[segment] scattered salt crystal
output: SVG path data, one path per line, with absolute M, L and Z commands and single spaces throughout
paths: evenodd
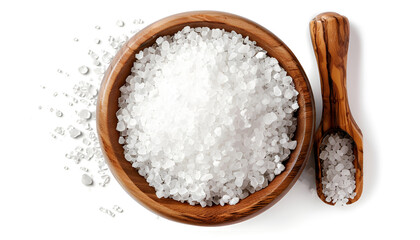
M 77 138 L 82 135 L 81 131 L 80 131 L 77 129 L 73 127 L 69 129 L 70 136 L 73 138 Z
M 79 70 L 80 73 L 84 75 L 88 74 L 89 70 L 89 68 L 87 66 L 83 65 L 84 66 L 80 66 L 78 70 Z
M 125 24 L 124 21 L 120 20 L 119 19 L 116 23 L 117 26 L 120 27 L 124 27 Z
M 100 177 L 103 179 L 103 182 L 99 183 L 100 186 L 105 187 L 110 181 L 110 177 L 108 175 L 104 175 Z
M 86 145 L 90 145 L 92 143 L 86 138 L 84 138 L 82 142 Z
M 89 55 L 92 60 L 91 64 L 86 66 L 88 69 L 86 73 L 87 75 L 91 69 L 95 69 L 89 77 L 89 85 L 85 82 L 74 85 L 74 99 L 73 96 L 68 99 L 69 93 L 58 94 L 56 91 L 51 96 L 58 97 L 67 97 L 65 99 L 69 106 L 76 107 L 83 105 L 82 109 L 91 106 L 96 105 L 96 98 L 98 91 L 98 83 L 102 78 L 103 73 L 115 53 L 115 52 L 108 53 L 101 59 L 102 55 L 97 54 L 91 50 L 88 51 Z M 99 170 L 97 172 L 102 175 L 103 182 L 98 185 L 105 186 L 110 180 L 110 176 L 106 174 L 107 168 L 101 152 L 95 129 L 88 124 L 83 124 L 78 118 L 77 123 L 86 130 L 86 137 L 82 139 L 84 144 L 89 145 L 86 149 L 79 147 L 76 148 L 72 151 L 65 154 L 66 159 L 73 160 L 77 164 L 85 160 L 89 161 L 90 159 L 95 158 L 95 161 L 98 165 Z M 105 47 L 111 47 L 117 51 L 128 38 L 122 35 L 123 36 L 115 36 L 113 42 L 109 46 L 101 45 L 103 50 L 109 49 Z M 81 131 L 72 127 L 67 129 L 69 138 L 77 138 L 82 135 Z M 66 131 L 60 127 L 56 127 L 51 135 L 51 137 L 55 138 L 60 135 L 64 136 Z M 61 69 L 57 69 L 57 72 L 67 77 L 66 80 L 72 80 L 78 81 L 81 79 L 76 76 L 72 79 L 69 74 L 65 72 Z M 61 111 L 49 107 L 46 109 L 51 111 L 56 116 L 63 116 Z M 80 107 L 75 111 L 68 111 L 64 117 L 71 117 L 73 112 L 79 113 Z M 92 43 L 100 44 L 100 39 L 91 39 Z M 102 66 L 97 70 L 91 66 Z M 69 166 L 64 166 L 65 171 L 69 169 Z M 95 26 L 95 29 L 99 30 L 101 26 Z M 83 167 L 79 167 L 83 171 L 88 170 Z M 73 41 L 79 41 L 78 37 L 73 39 Z M 80 143 L 80 141 L 73 141 L 74 144 Z M 137 24 L 144 23 L 140 19 Z M 45 85 L 40 87 L 45 90 Z M 83 68 L 81 74 L 86 71 Z M 94 117 L 94 111 L 90 114 Z M 37 108 L 42 109 L 42 105 Z M 79 67 L 80 66 L 76 66 L 77 71 Z M 125 29 L 124 31 L 128 33 Z
M 134 19 L 133 22 L 133 24 L 142 24 L 145 22 L 141 19 Z
M 102 212 L 107 214 L 112 217 L 115 217 L 115 212 L 114 214 L 111 210 L 101 207 L 98 209 Z
M 85 174 L 83 174 L 82 177 L 82 183 L 87 186 L 89 186 L 93 184 L 93 180 L 89 175 Z
M 60 127 L 57 127 L 57 129 L 56 127 L 54 131 L 59 134 L 62 135 L 64 135 L 64 129 Z
M 86 109 L 83 109 L 79 111 L 78 116 L 83 119 L 86 120 L 90 119 L 91 117 L 91 113 L 90 111 Z
M 63 113 L 61 111 L 57 110 L 56 113 L 57 118 L 58 117 L 62 117 L 63 115 Z
M 116 205 L 114 205 L 113 210 L 117 211 L 118 213 L 122 213 L 123 211 L 123 210 L 120 206 Z
M 102 57 L 102 61 L 107 64 L 109 64 L 111 61 L 113 57 L 109 52 L 105 51 L 103 51 Z

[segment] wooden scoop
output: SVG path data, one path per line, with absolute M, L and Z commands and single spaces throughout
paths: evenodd
M 355 156 L 354 164 L 356 171 L 355 175 L 356 185 L 356 196 L 346 204 L 351 204 L 357 201 L 360 197 L 362 193 L 363 183 L 363 135 L 352 116 L 349 108 L 346 84 L 346 73 L 347 55 L 349 43 L 349 22 L 346 17 L 332 12 L 327 12 L 316 16 L 310 23 L 310 29 L 313 46 L 319 69 L 323 102 L 323 111 L 320 125 L 316 132 L 314 145 L 315 149 L 316 169 L 316 183 L 318 196 L 327 204 L 334 205 L 332 202 L 327 202 L 325 196 L 322 192 L 323 187 L 321 182 L 322 174 L 321 161 L 319 158 L 321 142 L 326 135 L 335 132 L 344 132 L 354 139 L 354 144 L 353 152 Z

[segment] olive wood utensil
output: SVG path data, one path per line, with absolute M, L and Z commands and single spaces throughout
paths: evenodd
M 316 164 L 316 179 L 317 193 L 321 200 L 330 205 L 335 205 L 331 202 L 327 202 L 325 196 L 322 192 L 323 187 L 321 182 L 322 176 L 322 168 L 321 161 L 319 157 L 320 151 L 319 147 L 324 137 L 330 133 L 342 131 L 350 136 L 354 141 L 353 152 L 355 156 L 353 163 L 356 170 L 355 176 L 356 186 L 355 191 L 356 195 L 353 199 L 349 199 L 347 204 L 351 204 L 357 201 L 360 197 L 362 193 L 363 183 L 363 136 L 352 115 L 349 106 L 346 85 L 346 71 L 347 57 L 349 42 L 349 22 L 346 17 L 332 12 L 328 12 L 317 15 L 310 23 L 310 29 L 313 46 L 318 65 L 320 75 L 323 104 L 323 108 L 321 122 L 315 134 L 315 139 L 314 143 Z

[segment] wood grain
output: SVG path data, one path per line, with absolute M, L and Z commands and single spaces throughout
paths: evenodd
M 323 106 L 322 116 L 320 125 L 316 131 L 315 138 L 316 179 L 317 191 L 319 197 L 326 203 L 332 205 L 332 203 L 326 202 L 324 194 L 322 192 L 322 185 L 321 181 L 322 175 L 321 166 L 321 162 L 319 158 L 321 141 L 327 134 L 338 131 L 343 131 L 353 138 L 355 144 L 353 151 L 355 155 L 354 165 L 356 169 L 355 180 L 356 178 L 356 195 L 354 199 L 350 199 L 347 204 L 351 204 L 357 201 L 361 197 L 363 186 L 363 136 L 352 115 L 349 106 L 346 85 L 346 73 L 347 57 L 349 42 L 349 23 L 347 18 L 336 13 L 329 12 L 318 15 L 310 23 L 310 29 L 313 46 L 318 65 L 320 75 Z
M 199 225 L 220 225 L 242 221 L 263 211 L 283 197 L 296 181 L 304 167 L 311 150 L 315 125 L 315 119 L 314 102 L 311 88 L 307 78 L 301 66 L 295 56 L 283 42 L 270 32 L 256 23 L 241 17 L 223 12 L 203 11 L 182 13 L 165 18 L 150 25 L 131 38 L 116 55 L 105 74 L 98 97 L 97 112 L 97 119 L 98 133 L 102 148 L 111 170 L 115 177 L 130 195 L 145 207 L 160 215 L 173 220 L 185 223 Z M 235 31 L 257 42 L 257 44 L 267 50 L 269 55 L 275 57 L 293 79 L 299 93 L 298 97 L 299 109 L 297 113 L 298 124 L 295 136 L 298 143 L 286 164 L 284 172 L 273 180 L 266 188 L 251 195 L 232 206 L 215 206 L 209 207 L 193 206 L 170 199 L 156 198 L 155 191 L 136 170 L 124 159 L 123 148 L 118 142 L 119 133 L 116 129 L 117 120 L 116 113 L 118 106 L 117 100 L 120 95 L 119 88 L 124 84 L 126 79 L 129 75 L 135 59 L 134 55 L 143 49 L 152 45 L 159 36 L 172 35 L 187 25 L 193 27 L 199 27 L 222 28 L 228 31 Z

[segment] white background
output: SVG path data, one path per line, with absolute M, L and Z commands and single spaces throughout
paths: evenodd
M 257 1 L 163 1 L 119 1 L 3 1 L 0 5 L 0 101 L 1 107 L 0 226 L 0 239 L 147 239 L 197 239 L 238 238 L 251 239 L 266 237 L 301 239 L 351 239 L 373 237 L 385 237 L 403 239 L 418 239 L 419 191 L 419 124 L 420 48 L 419 7 L 408 1 Z M 319 77 L 310 39 L 308 23 L 313 17 L 322 12 L 335 11 L 349 18 L 351 26 L 350 46 L 348 58 L 348 93 L 353 116 L 364 133 L 364 191 L 360 201 L 348 207 L 332 207 L 323 203 L 310 190 L 314 185 L 313 173 L 307 168 L 301 178 L 286 196 L 268 211 L 242 223 L 221 227 L 198 227 L 173 222 L 156 216 L 137 203 L 113 180 L 107 188 L 86 188 L 80 182 L 80 172 L 75 166 L 68 171 L 63 170 L 66 160 L 63 155 L 68 148 L 64 140 L 53 140 L 50 135 L 55 126 L 63 124 L 45 109 L 57 103 L 51 102 L 53 90 L 66 85 L 66 80 L 55 71 L 60 68 L 76 76 L 77 67 L 87 61 L 86 48 L 76 47 L 73 38 L 78 37 L 82 45 L 84 40 L 95 38 L 94 25 L 115 26 L 115 20 L 141 18 L 150 23 L 166 16 L 190 10 L 220 10 L 244 16 L 268 28 L 289 46 L 305 69 L 312 86 L 317 105 L 317 125 L 321 114 L 321 101 Z M 111 208 L 116 203 L 126 211 L 112 218 L 99 211 L 100 206 Z M 40 85 L 47 85 L 47 90 L 40 90 Z M 38 110 L 39 105 L 45 106 L 43 111 Z

